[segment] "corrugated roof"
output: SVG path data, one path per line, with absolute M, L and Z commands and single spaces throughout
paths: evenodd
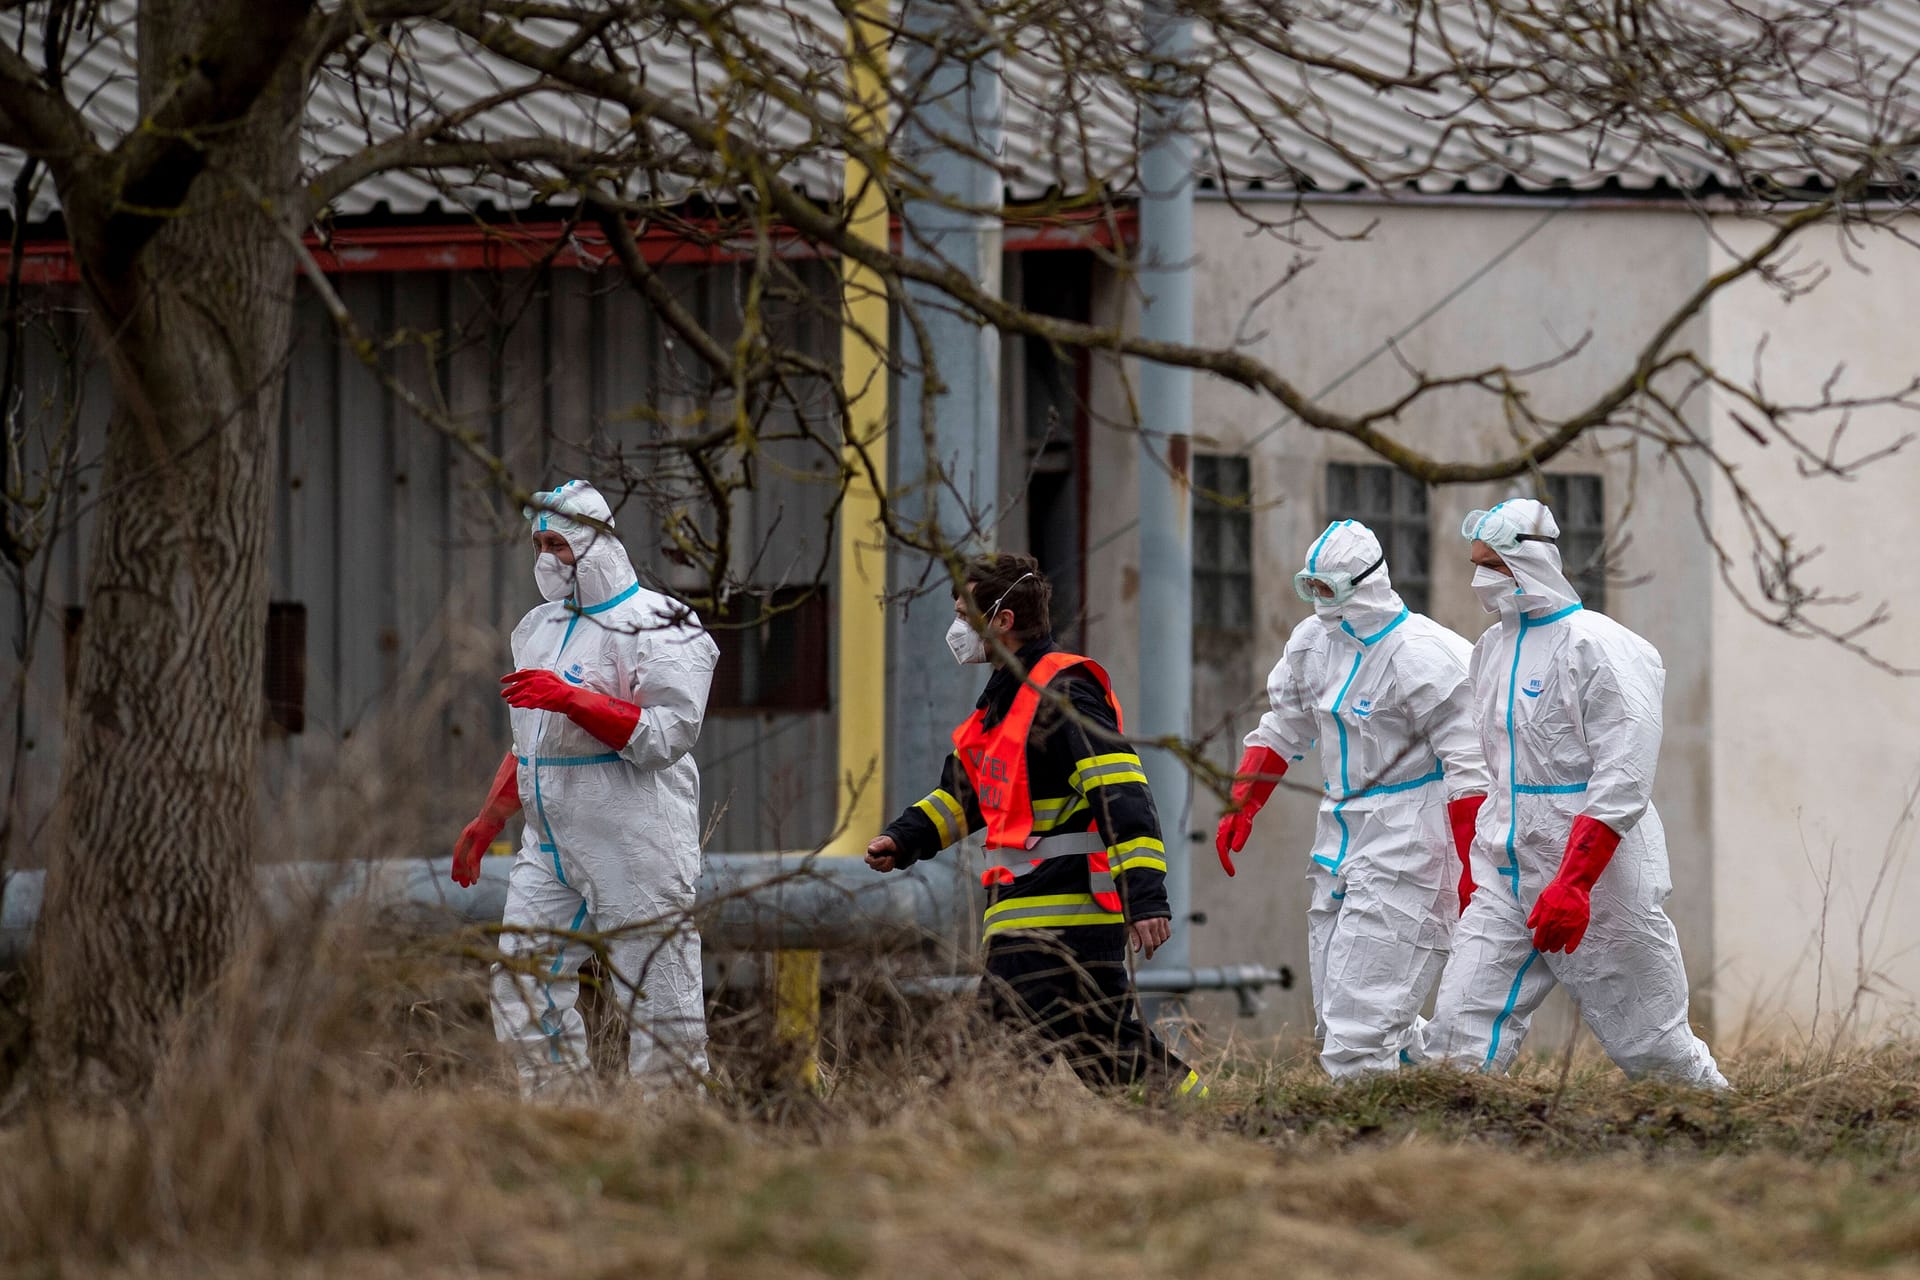
M 1679 0 L 1653 12 L 1672 15 L 1672 65 L 1623 68 L 1604 36 L 1536 38 L 1509 24 L 1488 37 L 1485 0 L 1444 0 L 1412 9 L 1399 0 L 1325 0 L 1281 6 L 1246 0 L 1219 10 L 1240 25 L 1230 39 L 1211 27 L 1198 33 L 1206 88 L 1192 115 L 1198 173 L 1228 187 L 1348 189 L 1377 185 L 1466 190 L 1736 185 L 1741 174 L 1714 141 L 1716 131 L 1752 130 L 1723 95 L 1702 94 L 1686 60 L 1791 31 L 1796 40 L 1770 54 L 1776 69 L 1744 87 L 1739 108 L 1763 113 L 1778 134 L 1797 130 L 1794 143 L 1742 155 L 1742 162 L 1794 185 L 1851 170 L 1860 147 L 1915 116 L 1899 78 L 1920 56 L 1920 0 Z M 613 150 L 635 142 L 626 113 L 557 88 L 434 23 L 397 26 L 391 42 L 330 63 L 315 82 L 304 143 L 310 173 L 434 115 L 490 105 L 463 127 L 470 137 L 558 136 Z M 1030 29 L 1014 32 L 1006 61 L 1006 186 L 1017 201 L 1059 190 L 1132 187 L 1141 110 L 1114 77 L 1069 73 L 1094 40 L 1140 41 L 1135 4 L 1092 5 L 1085 11 L 1107 31 Z M 750 129 L 785 156 L 792 180 L 824 196 L 838 189 L 839 163 L 800 113 L 732 85 L 718 55 L 663 24 L 621 54 L 653 88 Z M 843 28 L 832 0 L 771 0 L 730 10 L 762 52 L 770 51 L 803 80 L 805 97 L 830 103 L 840 95 Z M 69 58 L 69 87 L 104 141 L 120 136 L 136 122 L 131 0 L 111 0 Z M 534 185 L 493 175 L 390 172 L 367 178 L 335 203 L 341 214 L 479 205 L 524 206 L 547 194 Z M 1629 111 L 1606 113 L 1600 89 L 1631 71 L 1663 86 L 1694 121 L 1653 138 Z M 1434 91 L 1371 87 L 1368 75 L 1404 79 L 1455 66 L 1461 58 L 1523 65 L 1469 89 L 1451 75 Z M 0 181 L 11 183 L 21 157 L 0 151 Z M 15 45 L 19 11 L 0 18 L 0 36 Z M 1578 53 L 1541 75 L 1548 49 Z M 35 215 L 52 212 L 52 192 L 44 187 Z M 1768 28 L 1755 15 L 1763 9 L 1789 25 Z M 1580 95 L 1558 91 L 1582 80 L 1595 88 Z M 529 25 L 527 34 L 550 37 L 562 28 Z

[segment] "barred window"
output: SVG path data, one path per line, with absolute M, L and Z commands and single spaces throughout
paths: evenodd
M 1253 628 L 1252 522 L 1250 500 L 1250 463 L 1246 455 L 1194 454 L 1192 460 L 1193 510 L 1193 627 L 1198 631 L 1250 634 Z
M 1580 595 L 1584 606 L 1604 613 L 1606 608 L 1606 533 L 1603 477 L 1593 474 L 1550 474 L 1543 476 L 1542 498 L 1553 512 L 1560 529 L 1558 544 L 1567 577 Z
M 1386 555 L 1393 586 L 1411 611 L 1424 613 L 1428 610 L 1430 579 L 1430 527 L 1427 485 L 1389 465 L 1330 463 L 1327 472 L 1327 514 L 1329 520 L 1354 519 L 1370 527 L 1378 538 Z

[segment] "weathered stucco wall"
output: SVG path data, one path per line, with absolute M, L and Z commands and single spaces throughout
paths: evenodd
M 1345 411 L 1380 405 L 1406 390 L 1414 369 L 1436 376 L 1496 365 L 1540 367 L 1520 381 L 1544 412 L 1586 404 L 1628 374 L 1637 350 L 1707 270 L 1706 234 L 1700 222 L 1681 211 L 1605 206 L 1315 205 L 1322 231 L 1298 227 L 1306 245 L 1246 235 L 1244 220 L 1222 203 L 1199 209 L 1199 342 L 1240 342 L 1306 391 Z M 1609 524 L 1622 533 L 1607 610 L 1660 647 L 1668 667 L 1667 732 L 1657 797 L 1672 845 L 1676 890 L 1671 906 L 1697 988 L 1696 1017 L 1709 1013 L 1713 964 L 1708 733 L 1709 565 L 1688 492 L 1654 450 L 1616 434 L 1569 451 L 1548 469 L 1604 475 Z M 1328 517 L 1326 463 L 1378 461 L 1351 443 L 1286 421 L 1275 406 L 1214 378 L 1196 384 L 1196 448 L 1252 453 L 1257 627 L 1251 644 L 1196 673 L 1197 724 L 1232 722 L 1212 748 L 1217 763 L 1230 767 L 1260 704 L 1265 677 L 1306 608 L 1293 597 L 1289 580 Z M 1196 905 L 1208 918 L 1193 940 L 1195 963 L 1259 959 L 1290 964 L 1302 978 L 1294 994 L 1274 1001 L 1258 1032 L 1310 1032 L 1304 937 L 1306 859 L 1321 776 L 1310 759 L 1262 816 L 1236 880 L 1220 874 L 1211 849 L 1212 803 L 1199 806 L 1207 843 L 1196 846 Z M 1433 617 L 1475 640 L 1490 621 L 1472 597 L 1459 523 L 1465 512 L 1522 489 L 1511 483 L 1437 489 L 1429 513 Z M 1482 392 L 1448 391 L 1422 401 L 1395 429 L 1402 440 L 1435 456 L 1481 461 L 1513 448 L 1498 400 Z M 1568 1024 L 1563 1010 L 1536 1023 L 1535 1045 L 1558 1047 Z M 1267 293 L 1300 255 L 1312 264 L 1278 292 Z M 1229 1006 L 1208 1002 L 1202 1007 L 1219 1027 Z M 1234 715 L 1228 688 L 1250 699 Z
M 1920 918 L 1920 880 L 1909 867 L 1917 846 L 1911 812 L 1920 778 L 1920 678 L 1895 676 L 1824 641 L 1795 638 L 1756 622 L 1728 585 L 1713 591 L 1715 885 L 1713 921 L 1724 1023 L 1768 1036 L 1894 1031 L 1913 1021 L 1920 968 L 1913 921 Z M 1828 231 L 1802 241 L 1793 266 L 1832 273 L 1812 291 L 1789 301 L 1760 281 L 1742 282 L 1712 312 L 1712 352 L 1721 367 L 1747 372 L 1760 360 L 1768 395 L 1779 402 L 1817 402 L 1838 364 L 1846 370 L 1830 387 L 1835 398 L 1869 397 L 1896 390 L 1920 373 L 1920 256 L 1907 218 L 1904 235 L 1862 230 L 1844 242 Z M 1804 474 L 1807 460 L 1781 439 L 1759 448 L 1732 419 L 1756 417 L 1723 393 L 1715 404 L 1714 440 L 1739 467 L 1738 478 L 1798 553 L 1818 553 L 1799 573 L 1803 584 L 1836 601 L 1805 612 L 1834 631 L 1866 619 L 1884 602 L 1888 619 L 1857 638 L 1877 658 L 1910 670 L 1920 667 L 1920 454 L 1910 447 L 1849 477 Z M 1816 456 L 1863 459 L 1920 427 L 1913 412 L 1881 407 L 1855 412 L 1836 441 L 1837 414 L 1803 421 L 1799 432 Z M 1729 483 L 1714 489 L 1714 525 L 1729 555 L 1731 582 L 1752 598 L 1759 596 L 1747 531 Z M 1712 256 L 1716 271 L 1758 240 L 1763 228 L 1723 220 Z

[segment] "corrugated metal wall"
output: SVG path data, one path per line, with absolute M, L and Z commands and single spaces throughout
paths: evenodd
M 303 286 L 288 369 L 272 551 L 273 598 L 306 606 L 306 727 L 294 736 L 269 730 L 263 762 L 273 817 L 283 819 L 316 802 L 322 777 L 337 777 L 343 743 L 364 747 L 362 766 L 406 773 L 383 783 L 418 787 L 427 832 L 449 822 L 447 844 L 479 799 L 508 732 L 493 680 L 507 669 L 507 633 L 535 602 L 524 520 L 485 486 L 483 473 L 439 432 L 420 421 L 341 345 L 326 314 Z M 638 447 L 661 438 L 658 414 L 685 414 L 710 401 L 698 371 L 642 300 L 611 274 L 524 272 L 344 275 L 335 282 L 367 333 L 393 336 L 404 381 L 502 455 L 520 479 L 548 484 L 579 474 L 606 485 L 619 528 L 643 580 L 668 591 L 687 579 L 662 553 L 661 519 L 673 468 Z M 834 745 L 831 712 L 710 715 L 698 750 L 713 851 L 813 846 L 831 827 Z M 828 458 L 802 442 L 765 442 L 753 460 L 756 487 L 733 502 L 735 568 L 756 587 L 809 581 L 825 556 L 833 473 Z M 43 820 L 58 770 L 62 606 L 81 601 L 88 522 L 83 513 L 53 551 L 47 593 L 54 607 L 40 635 L 25 708 L 23 807 L 33 823 Z M 744 272 L 726 266 L 666 268 L 667 282 L 726 341 L 736 332 Z M 68 400 L 57 345 L 35 332 L 27 410 L 48 425 Z M 96 458 L 109 394 L 96 360 L 78 375 L 79 457 Z M 832 360 L 839 336 L 819 314 L 789 307 L 781 320 L 812 355 Z M 72 342 L 82 318 L 47 294 L 53 329 Z M 0 607 L 10 652 L 23 623 L 17 594 Z M 83 470 L 75 494 L 84 513 L 96 472 Z M 824 268 L 808 267 L 824 290 L 833 282 Z

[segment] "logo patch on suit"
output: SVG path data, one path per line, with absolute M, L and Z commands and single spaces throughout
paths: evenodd
M 1372 699 L 1361 699 L 1353 707 L 1354 714 L 1362 718 L 1369 718 L 1374 710 L 1374 705 Z
M 1538 698 L 1544 692 L 1544 681 L 1542 677 L 1536 676 L 1529 680 L 1522 691 L 1527 697 Z
M 584 675 L 583 665 L 577 661 L 569 667 L 563 674 L 568 681 L 575 684 L 582 684 Z

